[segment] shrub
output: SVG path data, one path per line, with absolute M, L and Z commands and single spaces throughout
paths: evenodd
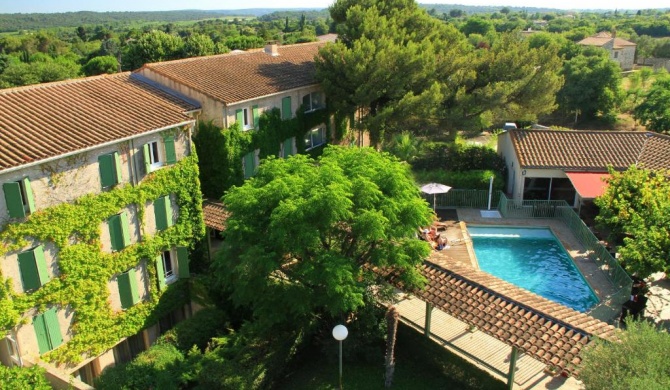
M 0 364 L 0 388 L 18 390 L 50 390 L 51 386 L 44 375 L 44 369 L 38 366 L 26 367 L 7 367 Z
M 185 352 L 190 351 L 195 344 L 202 352 L 213 337 L 222 336 L 225 331 L 226 316 L 224 312 L 216 308 L 206 308 L 197 312 L 190 318 L 179 323 L 173 328 L 164 334 L 159 340 L 160 343 L 168 343 L 177 347 L 180 351 Z
M 414 161 L 412 165 L 415 170 L 447 170 L 452 171 L 489 170 L 494 171 L 504 175 L 506 171 L 506 167 L 504 159 L 496 153 L 496 151 L 486 146 L 460 143 L 431 142 L 424 145 L 423 151 Z
M 173 345 L 168 343 L 158 343 L 140 354 L 130 363 L 108 368 L 96 379 L 95 384 L 96 389 L 105 390 L 158 389 L 164 390 L 179 389 L 183 383 L 182 374 L 184 367 L 184 354 Z

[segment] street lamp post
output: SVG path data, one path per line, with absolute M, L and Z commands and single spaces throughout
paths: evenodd
M 338 325 L 333 328 L 332 334 L 335 339 L 339 341 L 339 378 L 340 390 L 342 390 L 342 341 L 347 338 L 348 332 L 347 328 L 343 325 Z

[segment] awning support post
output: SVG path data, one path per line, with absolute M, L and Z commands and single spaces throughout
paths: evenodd
M 508 390 L 512 390 L 514 386 L 514 378 L 515 374 L 517 357 L 518 353 L 518 349 L 517 348 L 513 346 L 511 352 L 511 353 L 508 376 L 507 375 L 508 382 L 507 380 Z
M 430 329 L 431 325 L 432 305 L 431 303 L 427 302 L 426 303 L 426 307 L 425 320 L 424 331 L 426 338 L 430 338 L 430 333 L 431 333 Z

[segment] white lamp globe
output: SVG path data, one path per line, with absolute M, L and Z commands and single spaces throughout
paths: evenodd
M 348 335 L 348 331 L 347 328 L 343 325 L 338 325 L 333 328 L 332 334 L 335 339 L 339 341 L 345 340 Z

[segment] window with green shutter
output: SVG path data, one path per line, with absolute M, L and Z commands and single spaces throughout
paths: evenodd
M 9 216 L 12 218 L 22 218 L 35 211 L 35 205 L 30 181 L 27 177 L 15 182 L 3 183 L 3 191 Z
M 260 129 L 260 115 L 258 107 L 258 105 L 253 105 L 252 107 L 253 127 L 256 129 Z
M 42 246 L 38 246 L 30 250 L 19 254 L 18 257 L 19 268 L 24 292 L 36 289 L 45 284 L 49 279 L 46 262 Z
M 109 229 L 111 246 L 113 251 L 118 251 L 124 248 L 130 244 L 129 222 L 126 211 L 110 217 L 107 219 Z
M 244 113 L 243 109 L 236 109 L 235 113 L 236 123 L 240 124 L 239 125 L 240 130 L 242 130 L 244 127 Z
M 243 159 L 244 178 L 247 179 L 253 176 L 254 175 L 256 166 L 255 165 L 255 151 L 246 154 Z
M 39 353 L 41 355 L 59 346 L 63 343 L 63 339 L 58 320 L 56 308 L 53 308 L 43 313 L 38 315 L 33 318 L 33 325 L 38 343 Z
M 160 290 L 164 289 L 166 286 L 166 279 L 165 275 L 164 258 L 162 254 L 157 256 L 155 260 L 156 262 L 158 285 L 158 286 Z
M 282 105 L 281 116 L 282 120 L 287 120 L 292 118 L 293 116 L 292 110 L 291 97 L 290 96 L 282 98 Z
M 286 158 L 294 154 L 293 145 L 293 138 L 289 138 L 285 140 L 284 140 L 282 144 L 282 148 L 283 154 L 282 152 L 282 157 Z
M 118 152 L 104 155 L 98 157 L 101 186 L 103 189 L 111 187 L 121 182 L 122 178 L 121 163 L 120 156 Z
M 139 300 L 139 296 L 137 284 L 136 272 L 134 268 L 133 268 L 121 274 L 117 277 L 117 281 L 118 285 L 121 304 L 122 308 L 125 309 L 129 308 L 136 304 Z
M 179 278 L 190 278 L 189 258 L 188 249 L 185 247 L 177 247 L 178 272 Z
M 173 225 L 173 214 L 172 212 L 170 196 L 166 195 L 157 199 L 154 203 L 154 211 L 156 227 L 157 230 L 160 231 L 164 230 Z
M 164 138 L 165 154 L 166 163 L 169 165 L 176 163 L 177 160 L 176 155 L 174 136 L 168 136 Z

